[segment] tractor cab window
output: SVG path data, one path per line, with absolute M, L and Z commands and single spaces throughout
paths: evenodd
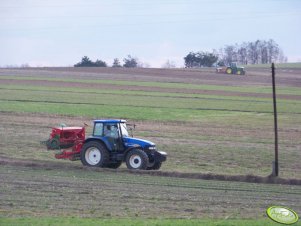
M 103 136 L 103 123 L 95 123 L 94 130 L 94 136 Z
M 237 62 L 231 62 L 230 66 L 233 68 L 237 68 Z
M 112 152 L 113 151 L 118 151 L 123 149 L 123 144 L 121 143 L 120 136 L 120 132 L 117 123 L 107 123 L 105 124 L 104 125 L 104 136 L 110 144 Z
M 110 137 L 113 138 L 118 138 L 119 136 L 118 128 L 117 124 L 113 124 L 109 123 L 111 124 L 105 124 L 104 131 L 104 136 Z
M 120 124 L 122 136 L 125 137 L 129 137 L 129 135 L 127 129 L 126 123 L 122 123 Z

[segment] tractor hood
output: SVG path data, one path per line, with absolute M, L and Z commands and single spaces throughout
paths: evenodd
M 137 138 L 125 137 L 124 136 L 124 140 L 125 146 L 130 147 L 128 146 L 133 146 L 138 145 L 142 147 L 143 148 L 151 146 L 155 146 L 155 143 L 154 143 L 150 141 Z

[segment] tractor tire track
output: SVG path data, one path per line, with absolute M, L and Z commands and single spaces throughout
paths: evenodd
M 265 177 L 252 175 L 229 175 L 206 173 L 185 173 L 165 171 L 148 171 L 138 170 L 116 169 L 118 170 L 99 168 L 91 167 L 74 165 L 66 164 L 56 162 L 52 162 L 39 160 L 18 159 L 0 156 L 0 165 L 20 166 L 41 169 L 47 170 L 56 169 L 68 170 L 73 169 L 102 172 L 111 172 L 133 174 L 142 175 L 146 175 L 162 177 L 179 178 L 197 179 L 208 180 L 228 181 L 245 182 L 254 183 L 273 184 L 296 185 L 301 185 L 301 179 L 292 179 L 278 178 L 270 176 Z M 283 191 L 278 191 L 281 193 Z M 241 191 L 241 189 L 238 190 Z

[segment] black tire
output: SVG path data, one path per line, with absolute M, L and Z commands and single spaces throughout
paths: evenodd
M 130 151 L 129 152 L 126 157 L 126 164 L 128 169 L 133 169 L 138 170 L 138 169 L 142 170 L 146 170 L 148 165 L 149 159 L 146 153 L 143 151 L 139 149 L 134 149 Z
M 81 150 L 80 157 L 82 164 L 86 166 L 101 167 L 105 167 L 108 165 L 109 159 L 109 153 L 105 146 L 98 142 L 94 141 L 90 141 L 90 142 L 84 144 Z
M 154 165 L 150 167 L 147 168 L 147 170 L 159 170 L 161 168 L 162 162 L 157 162 L 155 163 L 154 164 Z
M 47 148 L 51 150 L 56 150 L 60 149 L 59 142 L 57 139 L 51 139 L 53 140 L 48 140 L 46 144 L 47 144 Z
M 120 167 L 122 163 L 122 161 L 117 161 L 119 162 L 111 163 L 110 163 L 106 166 L 107 168 L 116 169 Z

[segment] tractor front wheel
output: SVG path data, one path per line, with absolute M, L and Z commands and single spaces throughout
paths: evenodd
M 93 141 L 91 141 L 89 142 L 84 144 L 82 148 L 80 158 L 83 165 L 89 166 L 100 167 L 104 167 L 108 164 L 109 158 L 109 154 L 107 150 L 101 143 Z
M 155 162 L 152 166 L 147 168 L 147 170 L 159 170 L 161 168 L 162 162 Z
M 146 153 L 143 151 L 139 149 L 133 149 L 127 154 L 126 159 L 126 164 L 128 169 L 137 169 L 146 170 L 148 165 L 149 159 Z

